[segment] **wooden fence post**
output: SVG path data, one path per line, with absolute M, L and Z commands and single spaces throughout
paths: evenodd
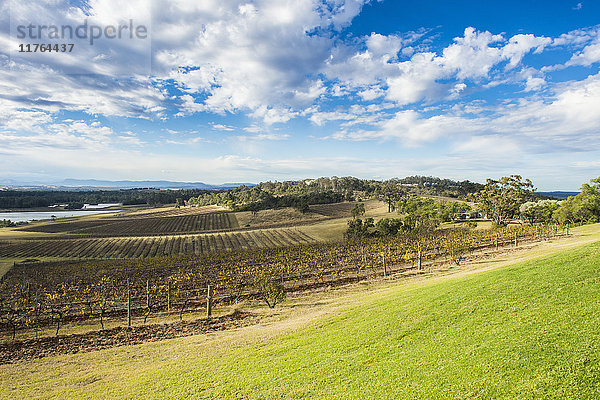
M 387 277 L 387 267 L 385 253 L 383 255 L 383 261 L 384 273 L 384 277 Z
M 515 232 L 514 239 L 514 246 L 517 247 L 518 247 L 518 237 L 517 232 Z
M 127 282 L 127 311 L 128 327 L 131 327 L 131 294 L 130 281 L 128 277 Z
M 419 271 L 422 270 L 422 254 L 420 248 L 418 251 L 418 269 Z
M 211 285 L 208 285 L 207 290 L 207 317 L 211 317 L 212 311 L 212 300 L 213 290 Z

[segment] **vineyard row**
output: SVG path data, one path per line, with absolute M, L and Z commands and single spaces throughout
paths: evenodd
M 234 250 L 261 247 L 276 247 L 315 242 L 315 240 L 301 231 L 293 228 L 284 229 L 258 230 L 195 235 L 164 236 L 148 237 L 122 237 L 77 239 L 35 240 L 25 240 L 14 242 L 0 242 L 0 257 L 21 258 L 47 257 L 70 258 L 140 258 L 158 257 L 169 255 L 199 255 L 205 253 L 223 250 Z
M 88 221 L 82 220 L 69 221 L 41 224 L 36 224 L 20 229 L 27 231 L 51 233 L 65 233 L 83 235 L 106 236 L 135 236 L 182 233 L 189 232 L 212 231 L 231 229 L 238 227 L 234 214 L 222 212 L 203 214 L 194 214 L 159 217 L 126 217 L 106 218 Z
M 58 263 L 24 264 L 12 269 L 2 282 L 0 293 L 2 304 L 3 329 L 38 326 L 40 313 L 52 320 L 56 315 L 63 319 L 69 316 L 92 316 L 108 310 L 113 313 L 122 313 L 130 297 L 134 299 L 134 309 L 158 310 L 168 308 L 173 304 L 188 305 L 190 301 L 201 298 L 204 288 L 211 284 L 215 289 L 215 298 L 228 299 L 257 295 L 255 284 L 257 277 L 266 276 L 282 283 L 286 290 L 297 290 L 321 284 L 333 284 L 416 269 L 441 261 L 459 264 L 464 257 L 478 249 L 511 245 L 517 246 L 524 241 L 548 239 L 564 233 L 560 227 L 547 225 L 526 226 L 485 231 L 479 230 L 446 230 L 427 235 L 367 239 L 353 242 L 310 244 L 297 246 L 209 253 L 201 256 L 166 257 L 142 260 L 120 260 L 85 263 Z

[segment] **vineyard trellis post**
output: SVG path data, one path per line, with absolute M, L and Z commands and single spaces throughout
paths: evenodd
M 127 282 L 127 311 L 128 327 L 131 327 L 131 292 L 130 281 L 128 277 Z
M 207 317 L 211 317 L 212 311 L 212 300 L 213 290 L 211 285 L 208 285 L 207 290 Z
M 171 293 L 172 285 L 171 280 L 168 281 L 167 296 L 167 311 L 170 312 L 171 310 Z
M 35 315 L 35 334 L 36 340 L 38 340 L 39 322 L 39 314 L 41 306 L 41 304 L 39 298 L 39 290 L 40 289 L 36 290 L 36 296 L 35 311 L 34 309 Z
M 38 301 L 36 299 L 35 316 L 35 337 L 37 341 L 39 338 L 38 333 L 39 335 L 39 313 L 40 305 Z
M 148 318 L 152 311 L 152 305 L 150 295 L 150 289 L 149 280 L 147 280 L 146 283 L 146 305 L 147 309 L 146 314 L 144 318 L 144 324 L 146 324 Z
M 146 306 L 149 310 L 150 308 L 150 291 L 149 280 L 147 280 L 146 283 Z

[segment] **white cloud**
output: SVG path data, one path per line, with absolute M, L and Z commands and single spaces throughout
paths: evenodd
M 513 138 L 500 135 L 490 135 L 488 136 L 474 136 L 464 141 L 459 141 L 453 146 L 452 153 L 457 154 L 476 154 L 483 158 L 496 157 L 500 154 L 507 158 L 513 159 L 523 155 L 522 147 Z
M 263 0 L 250 4 L 220 3 L 218 15 L 211 19 L 203 20 L 203 29 L 191 34 L 178 46 L 171 41 L 164 49 L 158 50 L 156 58 L 166 69 L 176 63 L 194 68 L 190 71 L 179 69 L 168 76 L 181 84 L 183 89 L 191 94 L 202 93 L 207 97 L 200 102 L 203 107 L 193 106 L 185 99 L 184 108 L 186 112 L 210 111 L 215 112 L 248 112 L 256 118 L 263 118 L 266 123 L 284 122 L 295 116 L 293 110 L 306 107 L 325 92 L 326 88 L 315 75 L 326 58 L 333 41 L 326 37 L 307 34 L 314 29 L 335 29 L 345 25 L 360 11 L 363 1 L 340 1 L 330 2 L 331 8 L 322 6 L 319 0 L 299 0 L 271 1 Z
M 455 86 L 450 89 L 450 98 L 455 98 L 459 96 L 461 92 L 463 92 L 467 87 L 467 85 L 466 84 L 461 82 L 454 85 Z
M 425 99 L 432 100 L 442 97 L 446 89 L 436 81 L 446 75 L 446 73 L 440 59 L 433 53 L 418 53 L 413 55 L 409 61 L 403 62 L 398 65 L 398 70 L 402 72 L 399 76 L 386 79 L 388 88 L 386 95 L 386 99 L 394 102 L 400 105 L 404 105 L 417 102 Z
M 270 125 L 276 123 L 283 123 L 288 121 L 299 114 L 295 112 L 290 108 L 276 107 L 272 108 L 265 105 L 261 105 L 255 109 L 251 116 L 257 118 L 262 118 L 266 125 Z
M 354 120 L 358 117 L 356 114 L 338 111 L 330 112 L 324 112 L 314 111 L 308 119 L 318 126 L 322 126 L 325 123 L 329 121 L 341 121 L 339 120 L 346 121 Z
M 9 26 L 8 15 L 14 24 L 30 21 L 34 23 L 76 27 L 86 22 L 102 27 L 121 24 L 129 19 L 148 28 L 152 41 L 152 53 L 149 40 L 100 40 L 91 47 L 83 41 L 77 41 L 74 52 L 48 55 L 37 54 L 13 57 L 11 66 L 6 60 L 1 68 L 0 84 L 7 86 L 0 96 L 21 92 L 21 103 L 31 102 L 50 113 L 60 109 L 81 110 L 90 113 L 135 117 L 162 117 L 166 99 L 160 88 L 160 82 L 167 79 L 173 80 L 187 93 L 201 100 L 191 101 L 189 97 L 181 97 L 180 107 L 183 113 L 208 112 L 247 112 L 270 123 L 284 122 L 295 116 L 293 110 L 304 108 L 328 90 L 315 75 L 328 55 L 334 39 L 308 33 L 315 30 L 334 31 L 348 24 L 361 10 L 364 0 L 337 0 L 324 3 L 319 0 L 260 0 L 250 3 L 209 0 L 197 1 L 136 0 L 125 3 L 114 0 L 90 0 L 81 9 L 64 0 L 50 2 L 4 2 L 1 22 Z M 7 34 L 0 34 L 0 43 L 5 50 L 17 47 Z M 85 75 L 64 75 L 73 70 Z M 148 79 L 151 65 L 154 80 Z
M 377 121 L 370 130 L 363 129 L 342 131 L 333 135 L 332 138 L 340 140 L 365 141 L 366 140 L 385 140 L 394 139 L 399 141 L 409 147 L 424 143 L 433 141 L 445 136 L 450 137 L 475 132 L 478 128 L 478 122 L 474 120 L 470 120 L 451 116 L 439 115 L 431 117 L 422 117 L 418 112 L 410 110 L 398 112 L 390 118 Z
M 210 123 L 211 127 L 216 130 L 225 131 L 232 132 L 230 131 L 235 131 L 235 127 L 227 125 L 222 124 Z
M 162 105 L 165 100 L 165 94 L 147 78 L 117 80 L 111 77 L 97 76 L 64 75 L 48 68 L 23 65 L 11 65 L 0 60 L 0 97 L 4 99 L 10 99 L 13 110 L 26 107 L 53 113 L 60 111 L 81 111 L 91 114 L 102 114 L 108 116 L 117 116 L 149 118 L 160 115 L 164 109 Z
M 263 128 L 255 124 L 244 128 L 243 129 L 244 131 L 252 133 L 258 133 L 264 131 L 264 129 Z
M 379 87 L 370 87 L 368 88 L 363 90 L 357 93 L 364 100 L 369 101 L 374 100 L 383 96 L 384 96 L 385 92 L 384 90 L 383 90 Z
M 273 141 L 279 141 L 288 139 L 291 135 L 287 134 L 263 133 L 261 133 L 251 136 L 239 136 L 238 139 L 242 141 L 262 141 L 266 140 Z
M 464 30 L 464 36 L 455 38 L 453 43 L 446 47 L 439 53 L 428 51 L 417 51 L 413 46 L 401 47 L 408 43 L 395 35 L 386 36 L 374 33 L 363 40 L 367 50 L 359 50 L 347 45 L 339 45 L 334 49 L 325 69 L 327 76 L 332 79 L 337 79 L 347 88 L 357 90 L 357 94 L 367 101 L 381 97 L 375 88 L 385 91 L 385 98 L 401 106 L 419 102 L 424 100 L 429 102 L 441 100 L 447 97 L 457 98 L 465 81 L 484 82 L 490 78 L 490 74 L 505 62 L 507 71 L 520 65 L 524 56 L 530 52 L 539 53 L 552 43 L 552 39 L 528 34 L 519 34 L 506 39 L 501 35 L 495 35 L 486 31 L 480 32 L 470 27 Z M 398 53 L 411 58 L 403 61 L 398 58 Z M 411 40 L 417 40 L 421 34 Z M 533 88 L 533 81 L 528 87 Z
M 532 50 L 534 54 L 539 54 L 548 46 L 552 43 L 552 39 L 544 37 L 537 37 L 531 34 L 519 34 L 510 38 L 507 44 L 502 49 L 502 57 L 509 60 L 508 67 L 513 68 L 517 66 L 520 63 L 524 56 Z
M 487 77 L 490 69 L 502 59 L 502 49 L 497 47 L 491 47 L 490 45 L 504 41 L 503 35 L 493 35 L 489 32 L 477 32 L 474 28 L 470 27 L 465 30 L 463 37 L 454 38 L 455 42 L 443 50 L 443 57 L 441 61 L 445 69 L 455 70 L 457 79 L 474 79 Z
M 571 66 L 578 65 L 589 66 L 595 63 L 600 62 L 600 28 L 596 30 L 596 34 L 591 43 L 586 46 L 579 52 L 573 55 L 570 60 L 566 64 L 566 66 Z
M 461 142 L 464 147 L 471 142 L 473 147 L 494 141 L 498 143 L 508 144 L 515 150 L 516 143 L 531 152 L 559 152 L 568 149 L 579 151 L 593 151 L 600 143 L 600 73 L 589 77 L 583 81 L 572 81 L 555 86 L 547 96 L 524 99 L 495 106 L 490 106 L 473 104 L 444 110 L 440 114 L 431 116 L 412 110 L 403 110 L 391 115 L 380 115 L 378 119 L 370 122 L 370 127 L 362 129 L 349 129 L 350 125 L 330 137 L 334 139 L 354 141 L 377 140 L 396 140 L 407 146 L 420 145 L 438 140 L 443 138 Z M 359 115 L 334 114 L 330 115 L 315 113 L 312 118 L 316 122 L 346 118 L 356 120 Z

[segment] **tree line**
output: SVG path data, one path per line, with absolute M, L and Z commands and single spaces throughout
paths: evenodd
M 293 207 L 303 210 L 308 210 L 308 205 L 339 202 L 344 201 L 358 201 L 373 198 L 379 198 L 387 203 L 391 211 L 402 194 L 408 191 L 416 194 L 435 195 L 463 199 L 469 194 L 481 189 L 483 185 L 467 181 L 456 181 L 431 177 L 414 176 L 401 179 L 397 178 L 383 181 L 361 179 L 353 177 L 338 177 L 334 176 L 292 181 L 271 181 L 263 182 L 253 187 L 241 186 L 235 189 L 209 192 L 180 201 L 180 205 L 196 206 L 217 205 L 228 207 L 233 210 L 255 210 L 285 207 Z
M 536 195 L 532 181 L 517 174 L 497 179 L 487 179 L 486 184 L 478 191 L 467 194 L 466 199 L 471 203 L 454 201 L 442 201 L 424 197 L 393 182 L 384 183 L 378 193 L 379 199 L 388 203 L 388 213 L 395 210 L 398 214 L 398 218 L 383 218 L 376 222 L 371 218 L 359 218 L 365 214 L 364 204 L 358 202 L 352 211 L 352 219 L 348 223 L 346 237 L 351 238 L 370 236 L 388 236 L 400 233 L 432 231 L 442 223 L 460 220 L 460 216 L 469 213 L 491 220 L 494 227 L 505 226 L 513 222 L 536 224 L 558 223 L 563 226 L 570 225 L 600 222 L 600 177 L 582 185 L 580 193 L 562 201 L 549 199 Z
M 57 204 L 67 204 L 69 208 L 81 208 L 84 203 L 92 204 L 107 203 L 119 203 L 126 205 L 146 204 L 150 205 L 171 204 L 175 203 L 178 198 L 188 198 L 194 196 L 198 196 L 210 191 L 206 190 L 167 190 L 145 189 L 126 189 L 122 190 L 104 190 L 82 191 L 60 191 L 48 190 L 42 191 L 4 190 L 0 190 L 0 208 L 4 209 L 23 208 L 32 208 L 47 207 Z

